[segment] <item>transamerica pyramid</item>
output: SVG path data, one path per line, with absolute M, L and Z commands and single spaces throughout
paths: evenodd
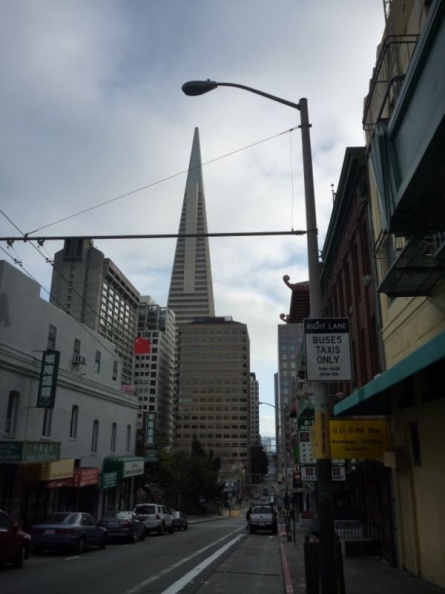
M 214 317 L 215 313 L 208 237 L 178 237 L 176 247 L 167 306 L 174 311 L 177 325 L 190 322 L 198 318 Z M 179 235 L 186 234 L 204 234 L 208 233 L 206 214 L 199 135 L 199 130 L 195 127 L 189 167 L 179 227 Z

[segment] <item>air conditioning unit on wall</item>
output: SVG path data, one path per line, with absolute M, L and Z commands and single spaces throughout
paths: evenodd
M 85 357 L 78 354 L 74 354 L 73 357 L 73 364 L 80 365 L 80 364 L 85 365 L 86 363 L 86 359 Z

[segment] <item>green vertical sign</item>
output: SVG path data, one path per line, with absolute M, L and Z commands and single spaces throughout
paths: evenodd
M 46 351 L 43 353 L 37 402 L 36 406 L 42 408 L 53 408 L 54 406 L 57 382 L 60 355 L 60 351 Z

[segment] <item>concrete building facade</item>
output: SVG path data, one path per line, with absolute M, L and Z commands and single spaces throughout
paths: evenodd
M 134 339 L 136 335 L 137 315 L 140 298 L 140 294 L 114 263 L 99 250 L 95 248 L 92 240 L 75 238 L 65 240 L 63 249 L 55 254 L 51 287 L 51 303 L 55 305 L 105 338 L 115 346 L 122 363 L 122 384 L 132 385 L 133 351 Z
M 175 317 L 173 311 L 166 307 L 162 307 L 155 303 L 152 298 L 142 296 L 139 308 L 137 332 L 138 336 L 147 339 L 150 344 L 149 352 L 142 354 L 135 354 L 134 371 L 134 382 L 139 401 L 138 428 L 145 427 L 148 412 L 154 420 L 156 430 L 162 432 L 164 438 L 170 446 L 173 438 L 173 414 L 175 391 L 176 335 Z
M 250 344 L 246 325 L 227 318 L 207 318 L 179 326 L 179 358 L 177 372 L 178 379 L 175 418 L 175 448 L 190 451 L 193 438 L 197 438 L 207 452 L 213 451 L 214 455 L 220 458 L 222 466 L 222 475 L 231 473 L 232 468 L 240 464 L 247 470 L 250 439 Z
M 2 424 L 0 436 L 0 506 L 26 526 L 52 511 L 80 508 L 99 516 L 103 510 L 133 503 L 134 475 L 143 474 L 143 459 L 134 457 L 138 403 L 136 398 L 121 390 L 121 363 L 113 345 L 58 308 L 40 298 L 40 288 L 38 284 L 4 261 L 0 261 L 0 297 L 1 303 L 0 330 L 0 417 Z M 51 369 L 54 393 L 48 401 L 48 368 L 53 358 L 59 363 Z
M 404 0 L 386 3 L 386 27 L 379 48 L 364 107 L 363 123 L 369 157 L 370 200 L 375 278 L 379 298 L 384 371 L 336 405 L 333 412 L 339 416 L 381 414 L 388 418 L 391 431 L 391 446 L 383 461 L 391 474 L 394 495 L 396 562 L 410 573 L 445 588 L 445 520 L 442 512 L 445 481 L 443 454 L 444 447 L 445 403 L 442 372 L 445 360 L 445 274 L 443 255 L 445 251 L 445 168 L 445 71 L 442 64 L 445 51 L 445 1 Z

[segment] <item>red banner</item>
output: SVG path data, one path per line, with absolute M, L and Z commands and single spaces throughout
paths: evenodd
M 150 340 L 147 339 L 142 337 L 136 337 L 134 341 L 134 354 L 149 354 L 151 350 L 151 344 Z

